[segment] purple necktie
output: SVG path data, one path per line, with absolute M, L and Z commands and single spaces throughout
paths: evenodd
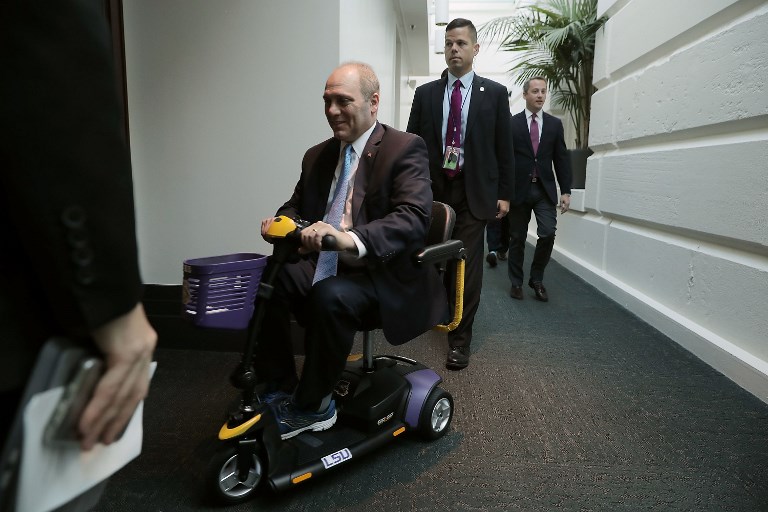
M 539 144 L 539 128 L 538 124 L 536 120 L 536 115 L 534 112 L 531 117 L 530 130 L 530 138 L 534 153 L 534 157 L 536 155 L 538 150 Z M 534 164 L 532 178 L 537 178 L 537 167 L 535 163 Z
M 455 80 L 450 102 L 449 115 L 446 131 L 446 145 L 461 148 L 461 116 L 462 105 L 461 84 L 460 80 Z M 455 169 L 443 169 L 449 178 L 454 178 L 459 171 L 458 161 Z
M 536 115 L 534 112 L 531 117 L 530 130 L 530 137 L 534 152 L 535 155 L 538 151 L 539 141 L 539 127 L 536 119 Z

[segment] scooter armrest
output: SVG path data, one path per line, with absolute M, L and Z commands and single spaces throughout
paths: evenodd
M 466 258 L 465 249 L 461 240 L 448 240 L 444 242 L 427 246 L 421 249 L 413 255 L 414 261 L 417 265 L 434 264 L 441 262 L 445 262 L 452 259 L 460 260 Z

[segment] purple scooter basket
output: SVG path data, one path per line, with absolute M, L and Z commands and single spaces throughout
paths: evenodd
M 254 310 L 254 302 L 263 271 L 267 261 L 267 256 L 253 253 L 238 253 L 219 256 L 184 260 L 184 266 L 182 300 L 184 317 L 198 327 L 229 329 L 243 329 L 247 327 Z

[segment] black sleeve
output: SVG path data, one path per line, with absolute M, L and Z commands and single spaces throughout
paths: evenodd
M 553 162 L 555 171 L 560 188 L 561 194 L 571 194 L 572 174 L 571 165 L 564 138 L 564 130 L 562 122 L 559 119 L 557 122 L 558 126 L 557 135 L 555 141 L 553 155 Z
M 421 130 L 421 98 L 423 90 L 423 86 L 416 89 L 413 100 L 406 131 L 413 134 L 422 135 Z
M 497 106 L 496 119 L 496 131 L 495 129 L 496 140 L 494 145 L 496 152 L 496 157 L 499 168 L 499 189 L 497 199 L 511 201 L 515 194 L 515 191 L 514 168 L 515 170 L 513 140 L 511 126 L 511 117 L 507 90 L 504 86 L 500 86 Z
M 121 131 L 120 114 L 109 33 L 101 2 L 91 0 L 38 2 L 3 0 L 0 4 L 0 61 L 5 79 L 0 80 L 0 157 L 4 167 L 0 175 L 0 228 L 20 254 L 4 255 L 2 262 L 13 261 L 34 271 L 42 288 L 34 292 L 49 305 L 57 322 L 70 334 L 87 333 L 129 310 L 140 300 L 141 290 L 135 232 L 133 189 L 129 151 Z

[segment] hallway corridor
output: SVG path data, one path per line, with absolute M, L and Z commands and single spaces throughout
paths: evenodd
M 639 511 L 768 511 L 768 405 L 752 396 L 553 261 L 547 272 L 550 303 L 536 302 L 528 287 L 524 302 L 510 300 L 505 268 L 486 269 L 483 298 L 477 320 L 470 368 L 460 372 L 445 371 L 445 336 L 432 332 L 395 350 L 435 368 L 445 380 L 443 387 L 454 395 L 456 410 L 450 433 L 432 444 L 409 437 L 290 493 L 263 496 L 240 506 L 218 507 L 203 498 L 202 476 L 228 401 L 236 396 L 226 380 L 239 355 L 229 352 L 161 348 L 157 354 L 159 365 L 145 410 L 145 442 L 142 456 L 112 478 L 97 510 L 102 511 L 340 511 Z M 379 335 L 375 340 L 379 352 L 394 352 Z M 182 347 L 185 340 L 164 340 L 162 347 Z

